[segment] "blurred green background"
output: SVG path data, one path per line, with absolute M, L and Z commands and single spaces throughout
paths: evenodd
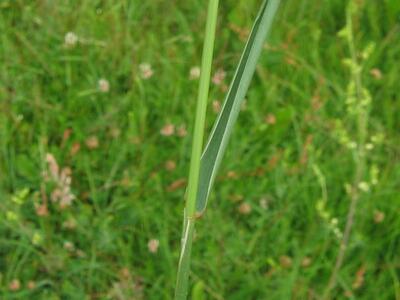
M 193 124 L 207 0 L 107 0 L 57 1 L 0 0 L 0 299 L 172 299 L 179 253 L 184 191 L 188 171 Z M 206 214 L 198 224 L 193 250 L 191 299 L 321 299 L 334 265 L 350 202 L 345 188 L 353 182 L 355 166 L 353 145 L 357 140 L 356 117 L 348 111 L 346 100 L 351 74 L 343 61 L 349 57 L 348 44 L 336 34 L 346 25 L 346 1 L 288 0 L 283 2 L 262 56 L 218 176 Z M 357 0 L 353 23 L 356 50 L 363 65 L 362 80 L 372 99 L 369 112 L 365 174 L 353 228 L 345 258 L 331 299 L 400 299 L 400 92 L 400 2 L 396 0 Z M 218 112 L 261 0 L 222 0 L 220 7 L 207 128 L 209 133 Z

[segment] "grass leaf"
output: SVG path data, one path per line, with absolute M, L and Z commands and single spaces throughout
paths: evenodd
M 252 78 L 266 38 L 271 27 L 272 23 L 281 0 L 270 0 L 263 2 L 255 22 L 231 84 L 222 109 L 215 124 L 201 159 L 199 185 L 197 193 L 196 210 L 197 214 L 202 214 L 206 207 L 209 194 L 219 166 L 224 153 L 234 125 L 237 119 L 241 105 L 246 94 Z

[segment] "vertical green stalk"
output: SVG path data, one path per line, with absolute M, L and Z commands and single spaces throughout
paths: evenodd
M 175 300 L 182 300 L 186 299 L 188 290 L 188 284 L 190 268 L 190 256 L 195 222 L 196 204 L 196 199 L 199 180 L 200 166 L 200 162 L 203 145 L 204 132 L 206 112 L 211 74 L 211 68 L 212 64 L 216 25 L 219 0 L 209 0 L 205 37 L 202 57 L 201 72 L 196 112 L 195 124 L 193 136 L 192 148 L 187 196 L 184 218 L 184 225 L 182 238 L 181 253 L 179 262 L 175 294 Z
M 355 153 L 355 163 L 356 165 L 352 190 L 350 192 L 350 204 L 346 219 L 346 222 L 344 232 L 336 259 L 335 265 L 332 272 L 327 286 L 324 292 L 322 299 L 330 299 L 330 292 L 336 287 L 338 274 L 343 264 L 345 256 L 348 246 L 356 214 L 358 201 L 361 197 L 359 186 L 363 179 L 366 166 L 366 158 L 365 147 L 368 130 L 368 116 L 369 118 L 368 108 L 365 100 L 366 96 L 366 93 L 362 83 L 362 67 L 361 63 L 357 57 L 357 52 L 354 39 L 353 24 L 353 13 L 356 11 L 354 2 L 349 2 L 346 13 L 346 26 L 345 35 L 350 52 L 352 81 L 355 87 L 355 95 L 358 106 L 356 124 L 357 122 L 357 147 Z

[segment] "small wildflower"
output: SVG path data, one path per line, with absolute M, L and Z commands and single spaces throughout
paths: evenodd
M 166 124 L 161 130 L 161 132 L 160 130 L 161 135 L 166 136 L 170 136 L 174 134 L 175 132 L 175 126 L 172 124 Z
M 71 191 L 71 184 L 72 180 L 71 176 L 72 172 L 70 168 L 63 168 L 60 173 L 60 169 L 53 155 L 47 152 L 46 158 L 51 176 L 48 180 L 52 180 L 57 185 L 51 194 L 51 198 L 53 202 L 58 202 L 61 208 L 65 208 L 65 207 L 70 205 L 72 201 L 75 197 Z
M 47 153 L 46 156 L 46 160 L 48 164 L 50 173 L 52 177 L 53 180 L 58 180 L 59 172 L 59 167 L 57 162 L 53 155 L 51 153 Z
M 20 289 L 21 285 L 20 281 L 18 279 L 14 279 L 10 282 L 9 287 L 9 289 L 12 291 L 18 291 Z
M 165 165 L 165 169 L 169 171 L 172 171 L 176 169 L 176 162 L 172 160 L 167 160 L 169 161 L 166 161 Z
M 77 224 L 76 220 L 72 218 L 71 218 L 67 220 L 62 223 L 62 227 L 66 229 L 72 230 L 76 228 Z
M 100 80 L 99 78 L 98 84 L 98 88 L 100 92 L 105 93 L 109 92 L 110 88 L 110 84 L 108 80 L 103 78 L 101 78 Z
M 361 288 L 364 283 L 364 276 L 366 272 L 366 268 L 365 266 L 361 266 L 356 273 L 355 279 L 352 285 L 352 288 L 355 290 Z
M 385 214 L 382 211 L 376 210 L 374 212 L 374 221 L 377 225 L 378 224 L 383 222 L 385 218 Z
M 222 84 L 226 76 L 226 72 L 222 69 L 219 69 L 214 75 L 212 79 L 212 81 L 214 84 L 218 86 Z
M 30 280 L 29 282 L 28 280 L 27 287 L 30 291 L 31 290 L 35 288 L 36 287 L 36 283 L 34 281 Z
M 121 269 L 119 273 L 121 278 L 124 279 L 129 279 L 131 276 L 131 274 L 128 268 L 126 267 L 125 267 Z
M 252 209 L 250 205 L 251 204 L 249 204 L 245 202 L 241 204 L 238 208 L 239 213 L 245 215 L 247 215 L 251 213 Z
M 63 245 L 63 248 L 68 251 L 74 251 L 75 249 L 75 247 L 73 243 L 69 241 L 65 241 Z
M 359 183 L 358 186 L 360 190 L 364 192 L 368 192 L 370 189 L 370 188 L 367 182 L 362 181 L 362 182 Z
M 84 258 L 86 257 L 86 253 L 82 250 L 81 249 L 77 249 L 75 253 L 76 253 L 77 257 Z
M 69 138 L 70 138 L 73 131 L 71 128 L 66 128 L 68 129 L 65 129 L 63 133 L 63 137 L 61 147 L 62 149 Z
M 36 210 L 36 214 L 40 217 L 48 216 L 49 212 L 46 204 L 40 204 L 42 205 L 38 205 L 35 209 Z
M 215 113 L 219 113 L 221 110 L 221 105 L 220 101 L 216 100 L 214 100 L 212 104 L 213 112 Z
M 265 119 L 265 123 L 270 124 L 268 125 L 272 125 L 276 124 L 276 119 L 275 115 L 274 115 L 270 113 L 270 114 L 267 115 Z
M 200 67 L 196 66 L 190 69 L 190 72 L 189 79 L 192 80 L 198 79 L 200 77 L 200 73 L 201 73 Z
M 306 256 L 306 257 L 303 258 L 301 262 L 301 266 L 305 268 L 310 266 L 312 262 L 311 258 Z
M 155 239 L 151 239 L 150 241 L 149 239 L 148 246 L 147 244 L 149 251 L 149 252 L 153 253 L 157 253 L 159 245 L 159 240 Z
M 77 43 L 78 41 L 78 37 L 75 33 L 71 32 L 67 32 L 64 38 L 64 43 L 65 47 L 69 48 L 73 48 Z
M 182 125 L 178 127 L 177 131 L 177 135 L 180 137 L 185 137 L 187 134 L 187 130 L 185 125 Z
M 141 74 L 142 79 L 148 79 L 152 77 L 154 73 L 152 67 L 149 63 L 143 63 L 139 65 L 139 67 Z
M 381 71 L 379 69 L 375 68 L 374 68 L 370 70 L 370 73 L 373 78 L 374 76 L 374 79 L 378 80 L 382 79 L 383 76 Z
M 93 149 L 95 149 L 99 147 L 99 141 L 97 137 L 95 136 L 91 136 L 86 139 L 85 143 L 88 148 L 92 150 Z
M 311 105 L 314 111 L 317 111 L 322 107 L 323 103 L 321 100 L 319 95 L 314 95 L 311 100 Z

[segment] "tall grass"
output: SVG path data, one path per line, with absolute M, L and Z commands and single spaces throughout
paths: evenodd
M 179 262 L 175 295 L 176 300 L 186 299 L 188 288 L 188 283 L 190 268 L 190 258 L 195 222 L 205 211 L 208 197 L 234 125 L 238 116 L 241 106 L 256 68 L 257 62 L 262 51 L 264 43 L 281 0 L 264 1 L 261 6 L 227 94 L 223 107 L 218 117 L 204 151 L 201 156 L 203 141 L 206 111 L 212 60 L 212 52 L 214 44 L 218 5 L 218 0 L 210 0 L 209 3 L 200 81 L 193 140 L 189 179 L 182 237 L 181 253 Z
M 331 291 L 334 289 L 337 283 L 337 278 L 344 261 L 355 219 L 359 200 L 363 197 L 363 192 L 369 188 L 366 182 L 366 169 L 367 165 L 366 148 L 366 143 L 368 135 L 368 123 L 371 97 L 368 91 L 363 85 L 362 79 L 363 61 L 367 59 L 373 48 L 368 48 L 360 55 L 356 48 L 354 34 L 353 18 L 357 12 L 357 7 L 354 1 L 350 1 L 346 10 L 346 26 L 339 32 L 339 36 L 346 41 L 349 51 L 350 57 L 344 61 L 350 70 L 351 76 L 348 88 L 348 93 L 346 101 L 349 118 L 353 120 L 356 130 L 356 136 L 353 143 L 356 145 L 353 154 L 355 166 L 354 178 L 352 185 L 348 190 L 350 201 L 349 209 L 347 215 L 343 236 L 341 240 L 335 263 L 327 286 L 324 292 L 322 299 L 329 299 Z
M 188 282 L 190 267 L 190 258 L 193 233 L 195 222 L 196 200 L 199 181 L 200 167 L 200 160 L 203 143 L 204 132 L 206 112 L 209 89 L 211 73 L 212 61 L 218 10 L 219 0 L 210 0 L 208 6 L 206 29 L 203 51 L 198 97 L 196 112 L 195 124 L 193 136 L 192 148 L 186 206 L 184 214 L 184 221 L 180 259 L 179 262 L 175 294 L 175 299 L 186 299 L 188 288 Z

